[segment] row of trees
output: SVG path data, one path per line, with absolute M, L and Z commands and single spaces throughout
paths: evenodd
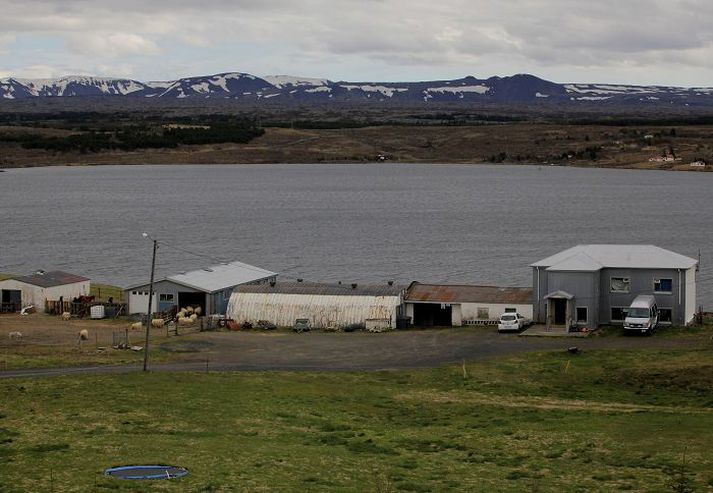
M 228 143 L 246 143 L 263 134 L 264 130 L 249 121 L 236 121 L 232 122 L 222 122 L 204 126 L 164 127 L 130 126 L 120 130 L 107 132 L 91 131 L 60 137 L 47 137 L 37 134 L 0 134 L 0 141 L 20 143 L 25 149 L 41 149 L 60 152 L 98 152 L 104 150 L 120 150 L 129 151 L 150 148 L 174 148 L 180 145 L 194 145 Z

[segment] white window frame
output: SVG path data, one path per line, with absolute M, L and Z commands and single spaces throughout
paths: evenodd
M 610 279 L 610 292 L 613 293 L 623 293 L 627 294 L 631 292 L 631 277 L 619 276 L 611 276 Z M 623 283 L 627 283 L 628 289 L 626 290 L 615 290 L 612 285 L 612 281 L 615 279 L 621 279 Z
M 172 293 L 163 293 L 159 294 L 159 301 L 168 302 L 174 302 L 175 300 L 175 295 Z
M 518 313 L 518 312 L 517 308 L 511 307 L 506 307 L 504 313 Z
M 653 278 L 653 291 L 654 293 L 663 294 L 672 294 L 673 292 L 673 278 L 661 277 L 657 278 Z M 656 287 L 658 281 L 659 285 L 661 280 L 669 280 L 671 283 L 671 290 L 667 291 L 657 290 Z
M 588 315 L 589 311 L 587 306 L 576 306 L 575 309 L 575 313 L 576 323 L 585 323 L 583 324 L 589 323 L 589 319 Z M 577 315 L 577 311 L 580 309 L 584 309 L 586 315 L 584 320 L 580 321 L 578 316 Z

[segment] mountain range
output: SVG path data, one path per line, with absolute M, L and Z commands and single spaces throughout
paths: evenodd
M 32 79 L 10 78 L 0 79 L 0 101 L 50 97 L 110 97 L 179 99 L 188 98 L 227 98 L 257 103 L 267 101 L 282 103 L 338 102 L 345 103 L 391 102 L 403 104 L 468 102 L 523 103 L 557 103 L 609 105 L 614 104 L 644 105 L 713 106 L 713 87 L 699 87 L 647 86 L 606 84 L 556 83 L 527 74 L 481 79 L 470 76 L 461 79 L 398 83 L 394 82 L 351 82 L 287 76 L 269 76 L 259 77 L 245 73 L 231 72 L 213 75 L 189 77 L 172 81 L 144 82 L 130 79 L 84 76 L 69 76 L 53 79 Z

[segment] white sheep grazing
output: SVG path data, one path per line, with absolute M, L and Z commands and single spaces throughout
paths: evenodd
M 71 318 L 71 313 L 69 312 L 63 312 L 61 315 L 62 320 L 67 321 L 69 321 Z
M 131 330 L 141 330 L 144 326 L 142 322 L 134 322 L 136 323 L 132 323 L 130 327 Z
M 195 319 L 182 317 L 177 319 L 179 327 L 180 326 L 192 325 L 194 322 L 194 320 Z
M 89 339 L 89 332 L 87 329 L 83 329 L 78 332 L 78 340 L 81 341 L 85 341 Z
M 194 309 L 194 314 L 196 314 L 200 316 L 202 312 L 202 308 L 199 306 Z
M 152 327 L 157 328 L 163 328 L 165 323 L 163 319 L 152 319 L 151 323 Z
M 22 340 L 23 336 L 21 332 L 19 331 L 13 331 L 8 333 L 9 338 L 12 339 Z

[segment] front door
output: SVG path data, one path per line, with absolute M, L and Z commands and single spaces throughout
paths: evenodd
M 553 325 L 566 325 L 567 308 L 567 304 L 568 300 L 564 299 L 553 299 Z

